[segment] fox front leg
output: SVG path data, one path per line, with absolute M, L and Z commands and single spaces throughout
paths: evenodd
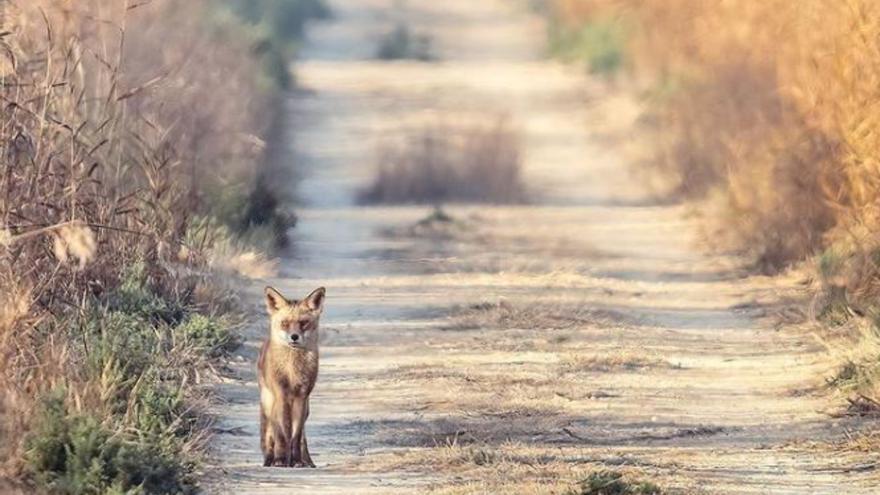
M 316 467 L 310 456 L 306 437 L 305 424 L 309 416 L 309 402 L 306 398 L 305 405 L 305 410 L 303 423 L 302 430 L 302 461 L 304 465 L 308 467 L 314 468 Z
M 274 427 L 266 416 L 264 409 L 261 404 L 260 419 L 261 443 L 261 448 L 264 459 L 263 465 L 267 467 L 272 465 L 274 462 Z
M 290 466 L 290 447 L 291 443 L 290 428 L 290 415 L 291 411 L 289 405 L 282 402 L 278 401 L 275 406 L 281 410 L 272 415 L 276 418 L 281 418 L 281 421 L 273 421 L 272 427 L 273 447 L 274 456 L 273 463 L 274 466 Z
M 306 467 L 307 465 L 304 461 L 302 448 L 305 418 L 306 408 L 306 398 L 297 397 L 293 399 L 291 406 L 292 413 L 291 415 L 290 460 L 290 467 Z

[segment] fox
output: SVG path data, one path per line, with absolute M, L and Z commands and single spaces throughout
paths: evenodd
M 260 404 L 261 447 L 264 466 L 299 467 L 315 467 L 309 452 L 305 431 L 305 423 L 309 415 L 309 397 L 317 381 L 319 364 L 318 341 L 319 320 L 323 310 L 326 291 L 324 287 L 317 288 L 302 300 L 289 300 L 273 287 L 265 287 L 265 303 L 269 318 L 269 333 L 261 348 L 257 364 Z

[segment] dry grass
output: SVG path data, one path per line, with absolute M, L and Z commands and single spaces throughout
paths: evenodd
M 454 314 L 449 329 L 479 329 L 492 328 L 515 329 L 566 329 L 587 326 L 595 326 L 625 322 L 629 319 L 618 312 L 579 305 L 536 302 L 529 304 L 516 304 L 503 300 L 493 302 L 485 302 L 459 309 Z
M 380 152 L 379 163 L 375 179 L 359 195 L 360 202 L 368 204 L 377 203 L 416 203 L 437 204 L 449 202 L 518 203 L 527 200 L 527 192 L 521 176 L 521 150 L 520 137 L 505 118 L 499 118 L 490 123 L 459 126 L 444 124 L 430 125 L 412 132 L 402 146 L 388 147 Z
M 645 370 L 655 368 L 667 368 L 671 366 L 669 362 L 646 354 L 642 352 L 622 350 L 613 354 L 594 354 L 572 353 L 560 359 L 560 373 L 603 372 L 618 370 Z
M 876 225 L 875 200 L 880 190 L 872 172 L 880 138 L 876 129 L 880 51 L 873 40 L 880 29 L 877 3 L 863 0 L 814 2 L 807 6 L 779 0 L 767 2 L 732 1 L 719 5 L 690 0 L 656 1 L 557 0 L 556 15 L 569 25 L 611 18 L 624 18 L 632 26 L 626 48 L 630 67 L 655 81 L 650 93 L 659 129 L 657 165 L 662 173 L 674 179 L 681 194 L 700 198 L 720 189 L 729 213 L 720 219 L 732 242 L 753 252 L 762 268 L 774 269 L 812 254 L 815 249 L 846 236 L 856 225 Z
M 191 489 L 191 464 L 205 440 L 205 421 L 200 412 L 203 399 L 194 387 L 211 371 L 211 360 L 234 343 L 228 318 L 233 298 L 207 270 L 215 265 L 265 265 L 258 255 L 235 252 L 229 229 L 210 220 L 221 190 L 243 199 L 254 182 L 270 97 L 261 88 L 248 44 L 236 41 L 232 23 L 211 21 L 215 7 L 201 1 L 123 2 L 61 2 L 37 0 L 5 3 L 0 8 L 0 152 L 4 165 L 0 183 L 0 408 L 0 477 L 23 479 L 62 493 L 125 489 L 141 484 L 146 492 Z M 102 456 L 101 471 L 76 471 L 65 456 L 90 456 Z M 132 462 L 142 457 L 142 473 Z
M 861 356 L 846 358 L 846 367 L 860 384 L 853 389 L 851 380 L 841 380 L 865 402 L 873 401 L 878 357 L 874 333 L 880 282 L 880 240 L 876 233 L 880 225 L 878 165 L 880 161 L 880 43 L 880 3 L 870 0 L 791 2 L 785 0 L 708 2 L 692 0 L 554 0 L 554 15 L 563 27 L 615 20 L 629 26 L 625 43 L 626 65 L 639 81 L 649 81 L 646 92 L 654 131 L 656 158 L 650 162 L 653 171 L 671 181 L 681 196 L 715 204 L 708 219 L 714 238 L 725 248 L 733 247 L 753 255 L 757 269 L 771 273 L 818 254 L 822 305 L 816 312 L 824 324 L 854 331 L 846 343 Z M 864 321 L 856 325 L 840 325 L 852 319 Z M 858 330 L 866 325 L 871 332 Z
M 422 469 L 430 465 L 434 471 L 441 471 L 455 481 L 430 486 L 428 492 L 433 495 L 472 495 L 490 493 L 512 493 L 534 495 L 659 495 L 669 492 L 657 486 L 643 481 L 651 476 L 636 468 L 609 469 L 600 458 L 583 454 L 576 449 L 565 448 L 548 449 L 515 442 L 506 442 L 499 445 L 465 445 L 452 441 L 432 448 L 377 455 L 360 465 L 361 469 L 372 469 L 376 466 L 398 470 Z

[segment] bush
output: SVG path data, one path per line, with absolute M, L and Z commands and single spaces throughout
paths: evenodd
M 151 322 L 177 323 L 181 320 L 186 311 L 181 300 L 174 298 L 159 296 L 149 285 L 148 275 L 146 271 L 147 265 L 141 258 L 123 268 L 118 288 L 110 292 L 108 296 L 110 310 L 145 319 Z
M 569 491 L 566 495 L 661 495 L 665 492 L 658 486 L 653 483 L 635 480 L 628 480 L 622 474 L 617 472 L 604 470 L 592 473 L 585 479 L 579 483 L 577 488 Z
M 521 155 L 519 138 L 502 118 L 492 125 L 475 126 L 458 129 L 439 126 L 429 126 L 415 133 L 402 147 L 385 150 L 376 176 L 371 184 L 359 193 L 360 203 L 418 203 L 437 204 L 451 201 L 497 203 L 518 203 L 526 201 L 527 193 L 521 178 Z
M 239 345 L 239 338 L 233 331 L 231 323 L 222 319 L 199 314 L 193 314 L 180 324 L 173 328 L 174 335 L 182 341 L 184 345 L 191 345 L 212 357 L 218 357 L 226 355 Z
M 581 50 L 601 61 L 614 61 L 622 39 L 608 19 L 626 19 L 625 58 L 643 80 L 653 81 L 652 120 L 657 122 L 655 170 L 670 180 L 677 194 L 690 199 L 721 198 L 724 214 L 713 220 L 731 245 L 751 252 L 762 271 L 774 271 L 806 258 L 848 235 L 857 225 L 875 229 L 878 218 L 873 208 L 880 189 L 867 164 L 877 161 L 880 134 L 865 131 L 876 127 L 877 115 L 871 109 L 880 97 L 876 86 L 866 83 L 880 66 L 880 58 L 871 33 L 880 33 L 880 4 L 865 0 L 845 3 L 823 0 L 804 8 L 783 0 L 756 2 L 742 0 L 713 4 L 692 0 L 613 1 L 609 0 L 554 0 L 553 15 L 578 35 L 564 46 L 587 46 Z
M 580 26 L 568 26 L 559 22 L 551 23 L 549 38 L 549 50 L 552 55 L 570 63 L 583 63 L 590 73 L 612 75 L 616 73 L 623 67 L 625 55 L 625 31 L 620 20 L 610 18 L 591 20 Z
M 394 60 L 409 59 L 421 61 L 431 61 L 435 58 L 431 53 L 431 41 L 429 37 L 425 35 L 414 35 L 410 30 L 408 26 L 402 23 L 398 23 L 392 30 L 384 35 L 381 40 L 376 54 L 377 58 L 384 60 Z
M 189 313 L 182 322 L 172 326 L 149 317 L 159 298 L 153 293 L 138 288 L 137 295 L 143 306 L 128 306 L 126 311 L 98 308 L 86 311 L 83 321 L 76 324 L 51 328 L 51 333 L 69 342 L 70 368 L 65 380 L 75 390 L 56 389 L 40 404 L 41 416 L 31 425 L 32 429 L 26 440 L 26 472 L 41 486 L 54 493 L 124 493 L 179 493 L 193 490 L 192 472 L 194 457 L 191 450 L 205 424 L 186 386 L 188 375 L 200 367 L 198 359 L 218 357 L 235 346 L 237 342 L 229 327 L 217 319 Z M 178 369 L 182 359 L 197 359 L 189 369 Z M 70 405 L 71 395 L 78 398 L 75 402 L 82 411 L 74 412 Z M 206 356 L 202 358 L 184 358 L 188 355 Z
M 113 432 L 96 417 L 70 413 L 66 408 L 63 394 L 55 392 L 42 401 L 42 409 L 27 440 L 26 460 L 27 468 L 40 488 L 51 493 L 66 494 L 146 493 L 163 494 L 194 493 L 193 481 L 189 475 L 190 468 L 182 463 L 174 447 L 152 438 L 140 439 L 125 438 L 123 433 Z
M 273 237 L 273 244 L 277 247 L 283 247 L 287 245 L 289 230 L 295 227 L 297 220 L 296 216 L 285 209 L 281 196 L 276 187 L 271 186 L 265 176 L 261 175 L 258 179 L 248 199 L 245 212 L 240 224 L 241 230 L 246 231 L 263 228 L 271 232 Z
M 652 81 L 650 115 L 655 123 L 656 160 L 651 163 L 652 170 L 669 180 L 674 194 L 686 199 L 719 202 L 719 214 L 709 219 L 724 244 L 754 256 L 756 269 L 772 273 L 817 255 L 821 285 L 815 313 L 827 328 L 832 347 L 842 347 L 843 364 L 832 384 L 857 397 L 858 406 L 880 407 L 880 340 L 878 326 L 880 286 L 880 216 L 877 207 L 880 191 L 876 165 L 880 160 L 880 114 L 876 111 L 880 90 L 875 81 L 880 77 L 880 3 L 871 0 L 790 2 L 784 0 L 705 2 L 694 0 L 554 0 L 553 15 L 570 25 L 588 26 L 610 18 L 627 18 L 626 58 L 643 80 Z
M 227 0 L 227 5 L 249 28 L 248 36 L 252 41 L 253 53 L 259 57 L 266 72 L 279 89 L 289 89 L 293 83 L 290 67 L 298 43 L 302 37 L 306 23 L 310 20 L 327 18 L 331 14 L 323 0 L 265 0 L 257 2 L 249 0 Z

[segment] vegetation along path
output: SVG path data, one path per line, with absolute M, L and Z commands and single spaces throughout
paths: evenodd
M 321 285 L 329 288 L 322 331 L 321 372 L 307 429 L 317 470 L 260 467 L 257 385 L 253 369 L 265 325 L 249 328 L 232 379 L 218 387 L 224 402 L 215 443 L 218 460 L 210 475 L 217 490 L 233 493 L 337 493 L 408 493 L 435 490 L 445 493 L 560 493 L 594 470 L 615 469 L 690 493 L 870 493 L 856 460 L 834 452 L 834 441 L 847 431 L 849 421 L 830 417 L 831 405 L 820 389 L 831 364 L 809 335 L 766 315 L 797 287 L 793 278 L 744 277 L 736 271 L 738 260 L 704 253 L 695 223 L 681 206 L 654 206 L 628 175 L 618 148 L 639 110 L 623 98 L 612 98 L 579 71 L 544 59 L 542 21 L 513 1 L 331 1 L 334 18 L 311 28 L 297 72 L 300 89 L 287 103 L 291 122 L 289 158 L 303 173 L 296 193 L 303 202 L 291 252 L 271 285 L 296 298 Z M 355 207 L 356 191 L 371 179 L 380 149 L 425 124 L 483 121 L 501 115 L 519 132 L 525 181 L 535 200 L 526 206 L 446 207 L 453 220 L 416 223 L 430 212 L 424 207 Z M 398 24 L 429 38 L 432 61 L 382 61 L 374 57 L 383 37 Z M 604 129 L 601 141 L 585 131 L 588 126 Z M 260 286 L 248 297 L 262 305 Z

